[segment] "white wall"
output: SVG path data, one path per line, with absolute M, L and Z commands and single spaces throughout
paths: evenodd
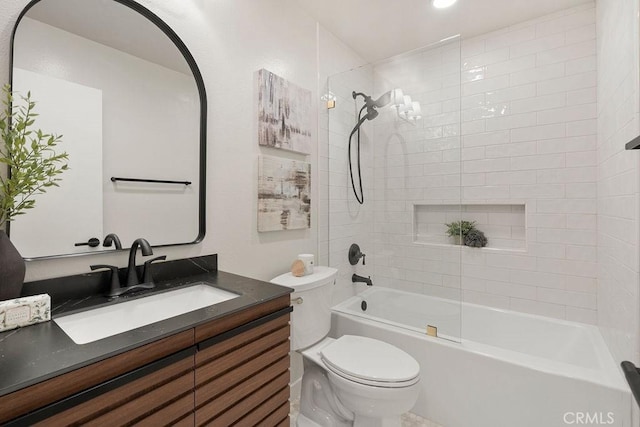
M 167 255 L 172 259 L 218 252 L 221 269 L 261 279 L 269 279 L 287 270 L 298 253 L 317 253 L 318 206 L 317 127 L 313 127 L 314 148 L 308 160 L 312 163 L 312 229 L 258 234 L 256 223 L 257 191 L 257 159 L 260 154 L 279 155 L 292 158 L 300 158 L 295 155 L 259 148 L 256 139 L 254 73 L 263 67 L 311 91 L 317 100 L 318 82 L 317 23 L 288 0 L 277 0 L 258 2 L 247 0 L 216 2 L 192 0 L 177 3 L 166 0 L 146 0 L 140 2 L 156 13 L 173 28 L 189 48 L 202 72 L 208 94 L 207 234 L 202 244 L 155 251 Z M 126 253 L 31 262 L 27 265 L 27 280 L 87 272 L 89 264 L 106 263 L 126 264 Z M 12 28 L 21 9 L 27 4 L 28 0 L 8 0 L 0 2 L 0 81 L 8 81 L 9 41 Z M 333 69 L 347 69 L 357 56 L 335 41 L 323 44 L 324 57 L 334 57 Z M 339 60 L 345 60 L 344 67 L 340 67 Z M 337 48 L 335 57 L 330 53 Z
M 639 182 L 640 176 L 639 155 L 637 151 L 624 151 L 624 145 L 640 133 L 639 108 L 639 68 L 638 1 L 597 0 L 598 51 L 598 145 L 597 149 L 598 197 L 598 324 L 616 361 L 629 360 L 640 364 L 639 346 L 640 316 L 639 214 Z

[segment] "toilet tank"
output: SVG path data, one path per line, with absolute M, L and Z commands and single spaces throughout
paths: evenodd
M 294 291 L 291 296 L 293 309 L 291 321 L 291 344 L 292 350 L 299 350 L 310 346 L 318 342 L 328 335 L 330 329 L 331 313 L 331 296 L 337 272 L 335 268 L 320 266 L 315 266 L 312 274 L 300 277 L 295 277 L 289 272 L 281 275 L 271 280 L 272 283 L 292 288 Z

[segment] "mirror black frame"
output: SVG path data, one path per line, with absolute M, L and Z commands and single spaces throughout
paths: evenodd
M 158 245 L 154 247 L 165 247 L 189 245 L 200 243 L 204 238 L 206 231 L 206 167 L 207 161 L 206 157 L 207 115 L 207 97 L 203 78 L 195 60 L 184 43 L 171 27 L 153 12 L 133 0 L 112 0 L 133 10 L 146 18 L 157 26 L 174 44 L 183 56 L 192 72 L 198 90 L 200 102 L 199 163 L 199 182 L 198 236 L 192 242 Z M 9 83 L 13 85 L 14 43 L 16 33 L 21 20 L 31 8 L 43 0 L 31 0 L 20 13 L 12 30 L 10 46 L 9 77 Z M 27 261 L 42 259 L 50 259 L 89 255 L 107 254 L 115 251 L 113 250 L 77 253 L 46 256 L 29 258 L 23 258 Z M 10 237 L 10 222 L 6 222 L 6 234 Z M 129 251 L 129 247 L 121 249 Z

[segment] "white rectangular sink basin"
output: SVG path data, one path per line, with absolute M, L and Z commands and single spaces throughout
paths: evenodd
M 111 305 L 55 318 L 54 320 L 76 344 L 85 344 L 186 313 L 239 297 L 239 295 L 203 284 L 197 284 L 192 286 Z

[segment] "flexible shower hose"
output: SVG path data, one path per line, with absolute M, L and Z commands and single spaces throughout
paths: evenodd
M 348 149 L 349 169 L 351 182 L 354 195 L 359 204 L 364 204 L 364 196 L 362 183 L 361 170 L 360 138 L 360 127 L 363 122 L 367 120 L 367 116 L 361 117 L 362 112 L 365 110 L 366 106 L 365 104 L 360 110 L 358 114 L 358 121 L 356 125 L 351 132 L 349 139 Z M 358 195 L 355 184 L 354 179 L 351 156 L 352 138 L 357 131 L 357 167 L 358 179 L 360 191 L 360 195 Z

